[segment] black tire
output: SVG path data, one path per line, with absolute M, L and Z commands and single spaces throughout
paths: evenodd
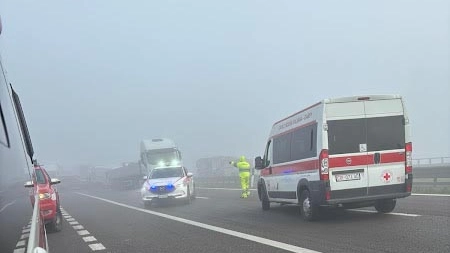
M 380 213 L 389 213 L 393 211 L 396 205 L 396 200 L 394 199 L 385 199 L 383 200 L 378 200 L 375 204 L 374 206 L 376 210 Z
M 187 186 L 187 191 L 186 204 L 191 204 L 192 200 L 192 198 L 189 186 Z
M 261 202 L 262 210 L 265 211 L 270 210 L 270 202 L 267 195 L 267 191 L 266 191 L 264 186 L 262 186 L 261 189 Z
M 300 211 L 301 215 L 305 221 L 313 221 L 317 219 L 319 214 L 318 206 L 312 205 L 311 202 L 310 194 L 308 190 L 304 190 L 301 192 L 299 204 L 300 206 Z
M 62 228 L 63 219 L 62 214 L 58 207 L 56 214 L 53 220 L 48 224 L 49 228 L 50 231 L 55 232 L 59 232 L 63 229 Z

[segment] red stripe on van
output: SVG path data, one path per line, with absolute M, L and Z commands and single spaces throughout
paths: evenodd
M 318 170 L 319 162 L 318 160 L 312 160 L 308 161 L 298 162 L 286 165 L 278 166 L 273 166 L 272 169 L 272 174 L 270 174 L 270 169 L 266 168 L 261 171 L 261 175 L 264 176 L 272 175 L 287 174 L 316 169 Z
M 337 168 L 353 166 L 370 165 L 375 164 L 374 154 L 367 155 L 356 155 L 344 157 L 329 157 L 329 165 L 330 169 Z M 394 152 L 392 153 L 384 153 L 380 155 L 380 164 L 394 163 L 399 162 L 405 162 L 405 152 Z

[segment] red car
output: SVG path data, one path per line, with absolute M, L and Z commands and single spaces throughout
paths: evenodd
M 60 204 L 58 191 L 54 185 L 60 183 L 60 180 L 50 177 L 43 167 L 38 165 L 34 167 L 33 183 L 31 180 L 25 184 L 25 187 L 33 188 L 30 192 L 30 197 L 32 206 L 34 207 L 34 198 L 36 191 L 39 195 L 41 217 L 43 218 L 44 222 L 49 228 L 52 231 L 57 232 L 62 230 L 62 216 L 60 208 Z

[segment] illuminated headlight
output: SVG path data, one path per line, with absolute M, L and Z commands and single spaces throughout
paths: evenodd
M 171 165 L 179 165 L 179 161 L 175 159 L 176 160 L 172 160 Z
M 41 199 L 47 199 L 51 197 L 51 194 L 49 193 L 40 193 L 39 195 L 39 199 L 43 200 Z
M 159 161 L 158 165 L 160 166 L 164 166 L 164 164 L 165 166 L 164 161 Z

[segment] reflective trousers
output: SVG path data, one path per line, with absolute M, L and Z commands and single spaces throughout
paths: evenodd
M 241 186 L 242 192 L 241 197 L 244 198 L 248 197 L 250 195 L 249 186 L 250 172 L 241 172 L 239 173 Z

